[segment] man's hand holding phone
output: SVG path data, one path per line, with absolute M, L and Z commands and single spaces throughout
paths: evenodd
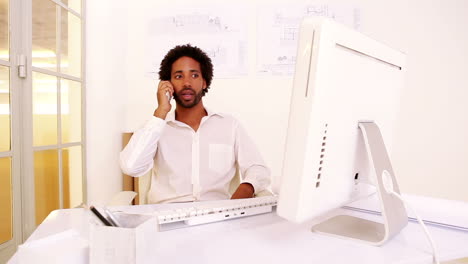
M 154 112 L 154 116 L 160 118 L 164 120 L 165 119 L 167 114 L 171 109 L 170 98 L 172 98 L 172 94 L 174 93 L 174 90 L 172 85 L 170 81 L 160 81 L 158 88 L 157 94 L 158 106 L 156 110 Z

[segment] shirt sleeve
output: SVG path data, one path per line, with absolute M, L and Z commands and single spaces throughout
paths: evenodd
M 157 144 L 167 122 L 157 117 L 152 117 L 143 127 L 135 131 L 127 145 L 120 153 L 120 165 L 123 173 L 135 177 L 141 176 L 147 173 L 154 165 L 154 157 L 157 150 Z
M 262 191 L 269 187 L 271 182 L 270 177 L 270 170 L 267 166 L 262 157 L 255 144 L 247 134 L 244 128 L 237 121 L 236 130 L 236 140 L 235 149 L 240 172 L 242 178 L 241 183 L 249 183 L 254 187 L 255 195 Z

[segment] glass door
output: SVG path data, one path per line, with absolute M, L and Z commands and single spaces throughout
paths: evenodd
M 32 129 L 32 141 L 33 159 L 35 218 L 36 224 L 40 224 L 51 211 L 62 208 L 72 208 L 83 204 L 83 187 L 82 154 L 83 150 L 82 123 L 82 92 L 83 88 L 82 67 L 82 28 L 81 1 L 32 0 L 32 7 Z
M 20 204 L 19 182 L 20 178 L 19 163 L 19 147 L 16 140 L 13 139 L 12 134 L 18 124 L 17 120 L 18 113 L 17 96 L 13 88 L 18 83 L 18 79 L 15 75 L 16 69 L 12 54 L 14 52 L 10 44 L 14 42 L 11 38 L 10 29 L 12 28 L 11 17 L 14 9 L 12 1 L 6 0 L 0 0 L 0 263 L 3 263 L 16 249 L 17 244 L 21 234 Z
M 84 88 L 83 15 L 82 8 L 84 0 L 0 0 L 0 263 L 4 263 L 16 250 L 18 244 L 23 243 L 40 223 L 55 209 L 70 208 L 82 205 L 85 201 L 84 153 L 85 149 L 84 138 Z

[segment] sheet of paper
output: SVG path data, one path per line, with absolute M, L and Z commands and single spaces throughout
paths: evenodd
M 423 220 L 431 222 L 434 224 L 440 224 L 444 226 L 450 226 L 450 227 L 467 231 L 468 229 L 468 203 L 462 201 L 448 200 L 423 196 L 407 194 L 402 194 L 403 198 L 408 202 Z M 377 195 L 373 195 L 361 200 L 359 200 L 347 205 L 347 206 L 371 212 L 381 212 L 380 201 Z M 415 213 L 407 208 L 407 213 L 410 218 L 416 219 Z M 437 212 L 433 208 L 438 208 Z
M 71 229 L 66 231 L 51 235 L 44 238 L 28 242 L 18 247 L 18 264 L 29 263 L 43 264 L 66 263 L 76 264 L 81 263 L 87 263 L 89 256 L 89 250 L 88 241 L 80 236 L 76 230 Z
M 331 18 L 356 30 L 360 29 L 360 10 L 354 6 L 344 5 L 319 4 L 301 5 L 291 5 L 278 5 L 266 6 L 258 9 L 257 18 L 257 74 L 260 76 L 292 76 L 294 72 L 299 28 L 302 18 L 309 16 L 319 16 Z
M 148 72 L 156 72 L 164 55 L 172 48 L 178 45 L 189 43 L 199 47 L 206 52 L 212 60 L 214 67 L 214 74 L 215 78 L 231 78 L 246 75 L 248 71 L 246 54 L 247 44 L 247 21 L 248 15 L 247 8 L 238 4 L 228 6 L 225 5 L 221 6 L 213 5 L 200 7 L 196 6 L 184 7 L 173 7 L 169 6 L 160 8 L 154 12 L 153 18 L 147 25 L 149 34 L 148 39 L 150 43 L 148 50 L 150 65 L 148 65 Z

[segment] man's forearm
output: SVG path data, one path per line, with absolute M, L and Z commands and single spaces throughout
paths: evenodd
M 134 133 L 125 148 L 120 152 L 120 165 L 123 172 L 128 175 L 136 177 L 140 176 L 153 167 L 154 160 L 154 156 L 157 150 L 157 146 L 159 138 L 165 126 L 165 121 L 155 118 L 151 118 L 145 125 Z
M 163 109 L 158 108 L 154 111 L 153 115 L 156 117 L 161 118 L 159 119 L 165 120 L 165 119 L 167 115 L 168 111 L 167 111 Z

